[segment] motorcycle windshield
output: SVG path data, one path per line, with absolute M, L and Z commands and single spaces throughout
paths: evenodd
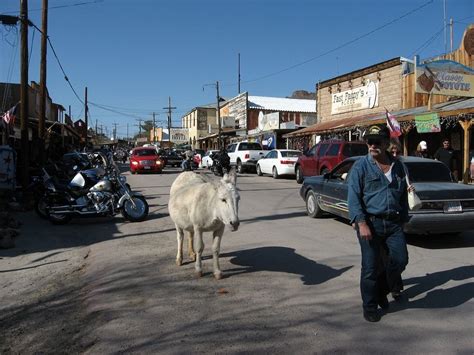
M 69 185 L 72 187 L 76 187 L 83 188 L 85 185 L 85 180 L 81 173 L 79 171 L 70 182 Z

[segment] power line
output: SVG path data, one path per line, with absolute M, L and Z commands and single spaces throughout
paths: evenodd
M 56 6 L 48 7 L 48 10 L 55 9 L 64 8 L 81 6 L 85 5 L 89 5 L 102 2 L 106 1 L 104 0 L 95 0 L 93 1 L 85 2 L 67 5 L 60 5 Z M 3 14 L 15 14 L 20 12 L 18 11 L 12 11 L 8 12 L 4 12 Z M 28 12 L 42 11 L 41 7 L 40 9 L 29 9 Z
M 413 53 L 409 56 L 412 57 L 417 54 L 418 54 L 433 42 L 444 30 L 444 27 L 446 26 L 444 26 L 431 37 L 419 47 L 413 51 Z
M 384 28 L 389 26 L 414 13 L 431 4 L 435 0 L 430 0 L 425 3 L 388 22 L 374 29 L 359 36 L 340 45 L 321 54 L 296 64 L 272 73 L 250 80 L 243 81 L 243 83 L 249 83 L 265 79 L 269 77 L 277 75 L 308 63 L 332 53 L 343 48 L 360 40 Z M 235 86 L 235 84 L 229 84 L 225 86 Z

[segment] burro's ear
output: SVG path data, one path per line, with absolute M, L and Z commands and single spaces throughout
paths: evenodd
M 231 183 L 232 185 L 236 185 L 237 174 L 236 173 L 235 169 L 231 169 L 229 173 L 224 174 L 222 181 L 225 183 Z

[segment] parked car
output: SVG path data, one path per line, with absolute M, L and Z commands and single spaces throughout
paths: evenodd
M 295 164 L 302 152 L 297 150 L 279 149 L 274 149 L 269 152 L 262 158 L 257 162 L 256 169 L 257 175 L 261 176 L 264 174 L 271 174 L 275 180 L 281 175 L 295 175 Z
M 422 208 L 415 211 L 409 210 L 409 222 L 404 226 L 405 233 L 422 234 L 453 234 L 474 229 L 474 186 L 456 183 L 446 165 L 441 162 L 435 160 L 413 157 L 401 157 L 400 159 L 407 167 L 411 182 L 415 186 L 416 192 L 422 202 Z M 321 217 L 325 211 L 349 220 L 349 215 L 347 202 L 348 192 L 347 178 L 353 165 L 360 157 L 347 158 L 330 172 L 323 175 L 305 178 L 300 190 L 300 196 L 305 200 L 307 215 L 313 218 Z
M 200 165 L 199 167 L 203 168 L 207 168 L 209 169 L 213 164 L 213 160 L 210 156 L 214 153 L 219 151 L 217 150 L 209 150 L 205 152 L 201 160 Z
M 130 162 L 130 170 L 132 174 L 143 172 L 152 172 L 161 173 L 164 166 L 164 162 L 158 154 L 154 147 L 137 147 L 132 150 L 129 160 Z
M 342 140 L 325 140 L 327 141 L 322 141 L 315 145 L 298 158 L 295 167 L 295 174 L 297 183 L 302 183 L 305 177 L 310 176 L 321 175 L 333 169 L 338 164 L 348 157 L 364 155 L 368 154 L 368 149 L 366 143 L 361 141 L 353 141 L 349 142 Z

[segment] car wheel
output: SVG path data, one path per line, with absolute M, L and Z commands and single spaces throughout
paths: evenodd
M 261 170 L 260 165 L 257 164 L 256 168 L 256 172 L 258 176 L 262 176 L 263 174 Z
M 313 191 L 309 191 L 306 196 L 306 211 L 309 217 L 314 218 L 318 218 L 322 216 L 323 212 L 319 206 L 317 196 Z
M 296 181 L 299 185 L 300 184 L 303 182 L 304 178 L 302 170 L 300 166 L 299 165 L 296 169 Z
M 241 174 L 244 172 L 244 168 L 241 161 L 239 160 L 237 163 L 237 172 Z
M 278 179 L 279 177 L 279 175 L 276 167 L 274 166 L 272 170 L 272 176 L 274 179 Z

